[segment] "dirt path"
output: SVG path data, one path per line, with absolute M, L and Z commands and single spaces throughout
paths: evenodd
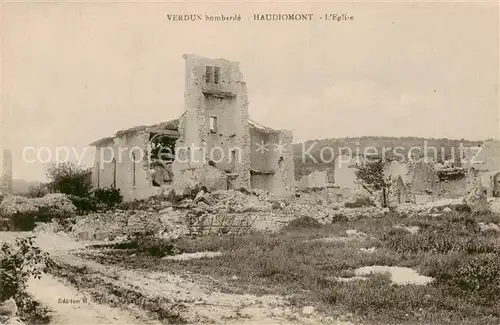
M 133 306 L 128 306 L 129 310 L 110 306 L 106 304 L 102 304 L 93 300 L 88 293 L 81 290 L 63 279 L 57 278 L 50 274 L 45 274 L 39 279 L 30 279 L 28 283 L 27 291 L 38 301 L 44 305 L 50 310 L 51 324 L 130 324 L 153 324 L 159 322 L 149 318 L 146 312 L 139 309 L 134 309 Z M 13 242 L 16 237 L 24 237 L 36 235 L 36 244 L 44 251 L 48 252 L 52 258 L 64 261 L 71 258 L 71 251 L 85 248 L 84 244 L 73 241 L 69 236 L 50 234 L 35 234 L 31 232 L 0 232 L 0 242 Z
M 80 292 L 75 288 L 58 280 L 50 274 L 46 274 L 39 280 L 33 279 L 28 282 L 28 292 L 36 298 L 41 303 L 47 306 L 51 311 L 51 324 L 133 324 L 139 323 L 137 317 L 126 311 L 104 305 L 98 304 L 90 300 L 88 296 Z
M 73 255 L 76 251 L 88 251 L 84 243 L 76 242 L 68 236 L 43 233 L 37 236 L 36 243 L 44 251 L 49 252 L 52 259 L 58 266 L 51 275 L 44 275 L 41 280 L 30 280 L 28 290 L 36 299 L 52 309 L 53 324 L 141 324 L 176 323 L 183 322 L 189 324 L 263 324 L 275 325 L 284 324 L 328 324 L 349 325 L 315 315 L 304 316 L 290 308 L 284 297 L 271 295 L 263 296 L 228 294 L 220 292 L 206 284 L 200 284 L 200 279 L 164 273 L 122 268 L 112 265 L 105 265 Z
M 226 324 L 301 324 L 287 304 L 283 297 L 270 295 L 262 296 L 228 294 L 219 292 L 209 287 L 201 285 L 191 278 L 172 274 L 139 270 L 132 270 L 114 266 L 105 265 L 89 260 L 84 260 L 74 256 L 64 256 L 64 269 L 58 271 L 61 277 L 70 277 L 81 288 L 94 296 L 103 297 L 113 302 L 119 297 L 129 297 L 130 301 L 140 301 L 139 306 L 149 311 L 163 314 L 166 322 L 182 321 L 191 324 L 211 323 Z M 58 263 L 62 261 L 59 256 Z

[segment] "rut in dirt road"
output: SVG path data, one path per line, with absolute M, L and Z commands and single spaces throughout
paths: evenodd
M 89 297 L 75 288 L 60 281 L 50 274 L 44 274 L 40 280 L 34 279 L 30 280 L 28 284 L 28 293 L 35 297 L 38 301 L 46 306 L 50 309 L 51 324 L 111 324 L 136 324 L 145 320 L 136 316 L 125 310 L 104 305 L 93 302 Z

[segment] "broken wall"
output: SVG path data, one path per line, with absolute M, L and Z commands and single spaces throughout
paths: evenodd
M 272 138 L 270 132 L 264 132 L 256 128 L 250 127 L 249 129 L 250 133 L 251 145 L 250 155 L 251 165 L 251 170 L 264 173 L 272 171 L 273 166 L 271 162 L 272 156 L 272 151 L 274 150 L 274 146 L 272 142 Z M 263 143 L 267 146 L 263 149 L 260 147 Z
M 468 187 L 467 180 L 465 177 L 460 179 L 439 181 L 439 196 L 447 198 L 458 198 L 464 196 L 468 191 Z
M 352 166 L 354 166 L 355 161 L 352 157 L 345 155 L 340 155 L 335 159 L 334 164 L 334 184 L 342 188 L 347 188 L 353 191 L 357 189 L 358 185 L 356 183 L 357 178 L 356 173 L 356 168 Z
M 251 148 L 250 152 L 251 170 L 251 184 L 252 188 L 267 190 L 277 195 L 286 195 L 294 192 L 295 183 L 293 153 L 293 147 L 291 144 L 293 140 L 293 136 L 291 132 L 286 130 L 273 130 L 254 127 L 250 127 L 250 136 Z M 265 147 L 260 146 L 265 145 Z
M 437 191 L 439 188 L 439 179 L 437 173 L 434 169 L 431 163 L 426 162 L 422 160 L 414 163 L 410 168 L 408 179 L 411 185 L 412 190 L 416 193 L 431 193 Z
M 302 176 L 299 182 L 299 186 L 302 188 L 313 188 L 326 187 L 328 184 L 328 176 L 326 171 L 315 171 L 307 175 Z
M 389 188 L 387 195 L 387 203 L 389 207 L 395 207 L 401 204 L 410 201 L 408 196 L 406 187 L 401 176 L 397 176 L 392 178 L 391 182 L 391 186 Z
M 1 164 L 0 185 L 0 195 L 11 194 L 12 192 L 12 153 L 8 150 L 3 150 L 3 154 L 0 158 L 1 158 Z
M 272 174 L 251 174 L 251 187 L 255 189 L 259 189 L 267 191 L 271 191 L 271 182 Z
M 272 134 L 271 139 L 272 143 L 284 145 L 283 150 L 274 150 L 270 158 L 270 162 L 275 172 L 270 181 L 270 189 L 269 191 L 279 196 L 286 196 L 294 193 L 295 189 L 295 175 L 294 171 L 293 148 L 292 143 L 293 139 L 293 135 L 291 131 L 284 130 L 280 130 L 277 134 Z
M 176 168 L 179 172 L 180 182 L 186 182 L 182 178 L 192 178 L 192 180 L 203 178 L 205 174 L 203 169 L 207 167 L 211 158 L 215 158 L 215 167 L 235 174 L 234 187 L 250 188 L 250 136 L 248 126 L 248 102 L 246 86 L 239 68 L 239 63 L 220 59 L 210 59 L 192 55 L 184 55 L 186 72 L 185 81 L 185 113 L 179 126 L 181 137 L 178 142 L 178 147 L 191 148 L 187 150 L 191 159 L 186 162 L 176 162 Z M 215 129 L 211 129 L 210 118 L 216 118 Z M 219 148 L 218 152 L 212 151 L 215 147 Z M 194 150 L 199 147 L 205 150 Z M 235 163 L 232 158 L 236 156 Z M 214 73 L 216 67 L 218 72 Z
M 96 153 L 95 160 L 92 172 L 92 183 L 95 188 L 115 188 L 119 189 L 124 201 L 130 201 L 136 199 L 144 199 L 158 193 L 159 187 L 154 187 L 151 181 L 148 154 L 149 132 L 144 131 L 137 133 L 130 133 L 113 139 L 96 147 Z
M 410 179 L 409 174 L 410 172 L 408 167 L 406 164 L 398 162 L 398 161 L 393 160 L 391 161 L 387 161 L 384 165 L 384 174 L 386 177 L 393 178 L 401 177 L 404 183 L 408 182 Z
M 470 163 L 471 167 L 478 171 L 489 171 L 500 170 L 500 141 L 496 140 L 490 141 L 485 141 L 477 151 L 476 155 L 472 159 Z
M 480 187 L 485 191 L 488 197 L 494 197 L 492 196 L 500 197 L 500 140 L 492 140 L 490 141 L 485 141 L 477 151 L 476 155 L 474 156 L 469 164 L 469 170 L 468 175 L 471 179 L 469 181 L 469 188 L 474 187 Z

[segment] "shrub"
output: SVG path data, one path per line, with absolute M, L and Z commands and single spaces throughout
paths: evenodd
M 464 258 L 455 261 L 453 267 L 444 268 L 435 275 L 438 282 L 448 286 L 451 292 L 462 297 L 465 294 L 473 294 L 481 304 L 494 305 L 500 302 L 500 254 L 482 254 L 470 257 L 465 256 Z
M 375 204 L 370 198 L 364 197 L 358 197 L 352 202 L 345 202 L 344 205 L 347 208 L 357 208 L 366 207 L 375 206 Z
M 481 253 L 486 253 L 498 251 L 494 234 L 481 233 L 478 224 L 468 216 L 460 215 L 455 215 L 443 220 L 439 223 L 423 223 L 419 232 L 414 235 L 403 229 L 391 229 L 383 235 L 383 241 L 386 247 L 401 253 L 418 253 L 423 252 L 446 253 L 450 252 Z
M 120 193 L 119 189 L 109 188 L 100 188 L 102 189 L 97 189 L 93 191 L 93 195 L 97 202 L 101 203 L 108 207 L 112 207 L 117 205 L 121 203 L 122 201 L 122 197 Z
M 90 212 L 94 212 L 98 210 L 98 203 L 96 199 L 92 197 L 81 197 L 73 195 L 68 195 L 68 197 L 76 208 L 78 214 L 84 214 Z
M 181 253 L 180 249 L 170 241 L 157 238 L 152 234 L 144 233 L 134 235 L 130 241 L 113 245 L 113 248 L 120 249 L 133 249 L 139 252 L 145 253 L 151 256 L 160 258 L 169 255 L 173 255 Z
M 113 207 L 122 202 L 122 197 L 118 189 L 108 188 L 103 188 L 92 191 L 92 186 L 90 180 L 90 169 L 78 165 L 70 162 L 60 162 L 51 166 L 47 171 L 47 176 L 51 181 L 48 186 L 52 192 L 66 193 L 76 208 L 79 214 L 96 211 L 102 208 L 108 208 Z
M 31 198 L 39 198 L 44 196 L 48 194 L 49 192 L 48 185 L 43 183 L 37 183 L 30 185 L 30 186 L 28 190 L 27 196 Z
M 139 210 L 146 204 L 146 200 L 142 199 L 143 200 L 136 200 L 123 202 L 118 205 L 118 208 L 122 210 Z
M 470 213 L 472 210 L 470 206 L 466 204 L 458 204 L 453 207 L 453 210 L 460 213 Z
M 319 221 L 312 217 L 308 216 L 302 216 L 292 220 L 286 225 L 285 229 L 307 228 L 320 228 L 323 226 L 322 225 Z
M 340 223 L 347 222 L 349 221 L 348 217 L 341 213 L 337 213 L 333 215 L 332 219 L 332 223 Z
M 3 243 L 0 248 L 0 302 L 12 298 L 15 300 L 22 318 L 30 320 L 33 317 L 44 317 L 47 311 L 43 309 L 39 309 L 38 303 L 31 298 L 26 292 L 27 281 L 32 277 L 39 279 L 46 270 L 49 261 L 47 253 L 42 253 L 40 249 L 33 244 L 33 237 L 27 237 L 21 238 L 17 237 L 14 244 Z
M 80 197 L 89 197 L 91 192 L 91 186 L 89 178 L 90 173 L 90 169 L 83 167 L 71 162 L 60 162 L 49 167 L 47 171 L 47 175 L 50 180 L 49 187 L 52 191 Z

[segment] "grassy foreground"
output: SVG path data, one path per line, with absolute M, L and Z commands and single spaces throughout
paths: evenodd
M 101 262 L 119 264 L 124 266 L 180 274 L 187 271 L 213 277 L 220 290 L 233 293 L 276 294 L 289 296 L 291 303 L 299 308 L 310 305 L 326 315 L 372 324 L 500 324 L 500 232 L 493 230 L 481 230 L 479 222 L 500 223 L 498 215 L 451 212 L 437 217 L 426 216 L 414 217 L 392 213 L 377 219 L 366 217 L 355 220 L 340 220 L 335 224 L 322 225 L 309 218 L 297 219 L 279 233 L 253 233 L 245 236 L 207 237 L 195 239 L 181 239 L 168 242 L 150 239 L 142 240 L 123 248 L 130 248 L 96 257 Z M 421 274 L 435 278 L 429 285 L 393 285 L 387 275 L 370 276 L 366 281 L 338 282 L 335 277 L 352 277 L 355 268 L 373 265 L 399 266 L 413 268 Z M 180 252 L 220 251 L 225 253 L 217 258 L 182 261 L 158 260 L 160 256 Z M 326 237 L 345 237 L 348 229 L 355 229 L 366 234 L 345 240 L 324 241 L 315 239 Z M 419 226 L 418 232 L 414 233 L 397 226 Z M 360 249 L 373 247 L 371 254 Z

